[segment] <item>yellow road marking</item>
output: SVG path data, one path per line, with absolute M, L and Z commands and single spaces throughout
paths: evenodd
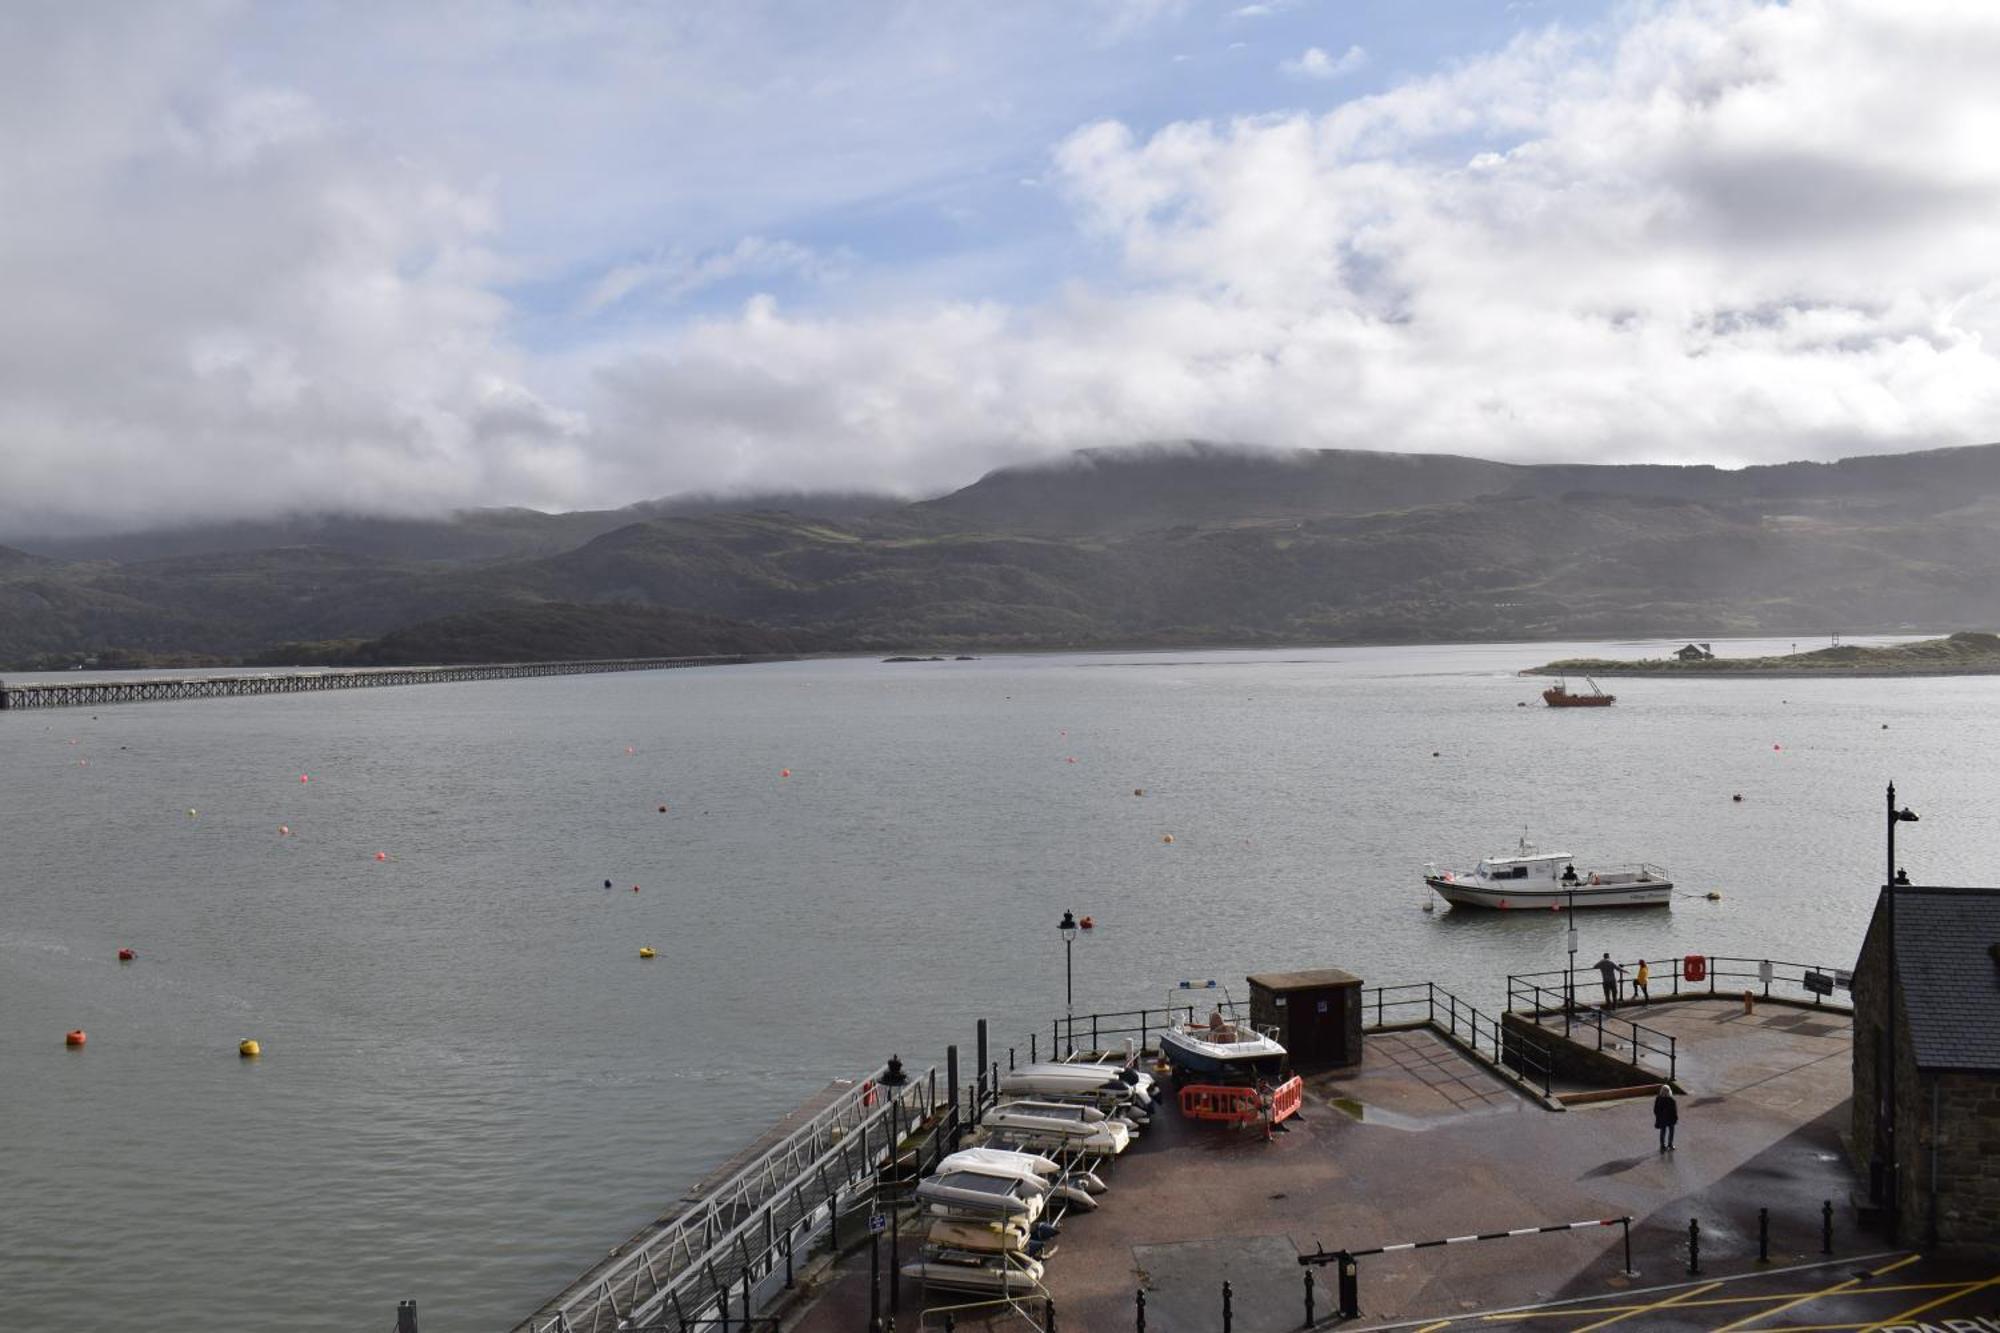
M 1863 1278 L 1852 1278 L 1832 1287 L 1799 1295 L 1792 1299 L 1763 1311 L 1750 1315 L 1717 1329 L 1714 1333 L 1731 1333 L 1749 1323 L 1772 1318 L 1799 1305 L 1829 1296 L 1843 1293 L 1862 1284 Z M 1916 1261 L 1922 1256 L 1911 1254 L 1893 1263 L 1871 1271 L 1871 1277 L 1879 1277 Z
M 1415 1333 L 1434 1333 L 1438 1330 L 1444 1329 L 1448 1327 L 1452 1321 L 1448 1320 L 1443 1320 L 1427 1325 L 1415 1331 Z
M 1620 1322 L 1634 1314 L 1647 1313 L 1676 1305 L 1682 1300 L 1701 1295 L 1723 1284 L 1718 1281 L 1664 1299 L 1648 1305 L 1640 1306 L 1592 1324 L 1576 1329 L 1573 1333 L 1591 1333 L 1595 1330 Z
M 1866 1325 L 1861 1333 L 1870 1333 L 1891 1324 L 1901 1323 L 1935 1307 L 1985 1288 L 2000 1285 L 2000 1274 L 1983 1281 L 1966 1285 L 1960 1290 L 1918 1305 L 1890 1318 Z
M 1556 1305 L 1477 1316 L 1485 1322 L 1520 1321 L 1541 1318 L 1554 1309 L 1566 1314 L 1585 1315 L 1631 1312 L 1648 1307 L 1626 1303 L 1607 1305 Z M 1750 1295 L 1737 1295 L 1680 1302 L 1676 1309 L 1694 1309 L 1752 1305 L 1768 1305 L 1795 1295 L 1787 1290 Z M 1947 1288 L 1958 1289 L 1968 1285 L 1962 1281 L 1938 1281 L 1866 1287 L 1867 1294 L 1876 1295 L 1909 1292 L 1939 1291 Z M 1414 1330 L 1414 1333 L 1431 1333 L 1431 1327 Z M 1859 1328 L 1859 1324 L 1832 1326 Z M 1755 1330 L 1750 1333 L 1770 1333 L 1770 1330 Z M 1745 1277 L 1758 1277 L 1764 1274 L 1746 1274 Z

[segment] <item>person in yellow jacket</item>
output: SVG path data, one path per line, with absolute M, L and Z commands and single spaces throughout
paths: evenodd
M 1641 958 L 1638 962 L 1633 981 L 1634 994 L 1639 998 L 1642 1004 L 1649 1002 L 1649 967 L 1647 961 Z

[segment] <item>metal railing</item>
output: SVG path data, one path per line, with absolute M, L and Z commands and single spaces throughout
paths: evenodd
M 736 1329 L 794 1279 L 794 1258 L 830 1231 L 841 1213 L 874 1196 L 878 1172 L 893 1156 L 902 1137 L 924 1125 L 956 1122 L 956 1109 L 939 1106 L 935 1067 L 899 1086 L 884 1086 L 887 1066 L 849 1088 L 804 1125 L 585 1280 L 523 1326 L 533 1333 L 611 1333 L 626 1326 L 717 1327 L 733 1317 Z
M 1048 1059 L 1060 1059 L 1073 1050 L 1100 1051 L 1117 1048 L 1127 1038 L 1137 1038 L 1137 1050 L 1144 1052 L 1154 1044 L 1162 1031 L 1174 1024 L 1194 1021 L 1195 1005 L 1186 1005 L 1061 1017 L 1051 1019 Z M 1244 1007 L 1239 1002 L 1217 998 L 1211 1006 L 1234 1020 Z M 1030 1063 L 1040 1058 L 1038 1034 L 1031 1032 L 1027 1041 Z
M 1507 1011 L 1524 1015 L 1541 1027 L 1555 1028 L 1552 1016 L 1560 1017 L 1563 1037 L 1576 1042 L 1579 1033 L 1593 1037 L 1596 1051 L 1610 1053 L 1639 1072 L 1664 1073 L 1669 1082 L 1677 1078 L 1677 1039 L 1672 1035 L 1574 999 L 1577 978 L 1560 971 L 1554 974 L 1571 982 L 1569 990 L 1541 985 L 1536 978 L 1550 973 L 1508 977 Z
M 1697 995 L 1735 995 L 1748 988 L 1767 998 L 1777 998 L 1847 1013 L 1852 1007 L 1828 999 L 1836 990 L 1851 990 L 1851 974 L 1846 970 L 1818 964 L 1722 955 L 1691 955 L 1642 960 L 1649 967 L 1648 999 L 1655 999 Z M 1593 965 L 1573 972 L 1561 969 L 1510 976 L 1510 1004 L 1514 981 L 1543 984 L 1549 989 L 1562 993 L 1568 981 L 1579 994 L 1590 994 L 1586 987 L 1602 987 Z M 1626 970 L 1623 1003 L 1634 1003 L 1636 965 Z M 1700 957 L 1704 974 L 1696 980 L 1685 979 L 1684 972 L 1688 959 Z
M 1552 1095 L 1553 1059 L 1548 1048 L 1507 1027 L 1499 1016 L 1486 1014 L 1430 981 L 1368 988 L 1362 991 L 1364 1031 L 1390 1030 L 1399 1026 L 1425 1025 L 1472 1051 L 1476 1057 L 1510 1070 L 1526 1084 L 1539 1088 L 1544 1097 Z

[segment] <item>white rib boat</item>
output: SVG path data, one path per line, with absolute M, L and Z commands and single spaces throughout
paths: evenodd
M 1566 910 L 1570 908 L 1654 906 L 1671 904 L 1673 884 L 1665 868 L 1649 863 L 1579 868 L 1568 852 L 1540 853 L 1523 837 L 1514 855 L 1495 855 L 1480 860 L 1471 872 L 1461 872 L 1426 864 L 1424 882 L 1451 905 L 1502 910 Z
M 1029 1294 L 1039 1291 L 1044 1270 L 1040 1261 L 1018 1255 L 933 1247 L 923 1259 L 903 1265 L 901 1272 L 928 1285 L 961 1290 L 1010 1294 Z
M 1132 1127 L 1091 1107 L 1056 1102 L 1024 1100 L 999 1104 L 989 1109 L 981 1118 L 980 1125 L 1006 1134 L 1024 1143 L 1057 1146 L 1066 1151 L 1082 1151 L 1110 1155 L 1121 1154 L 1130 1143 Z
M 938 1218 L 930 1224 L 926 1244 L 942 1248 L 981 1253 L 1026 1254 L 1029 1243 L 1028 1226 L 1016 1223 L 993 1224 L 963 1219 Z
M 915 1191 L 916 1200 L 940 1213 L 1030 1224 L 1041 1216 L 1049 1187 L 1047 1182 L 1016 1174 L 993 1174 L 961 1169 L 936 1175 L 919 1182 Z

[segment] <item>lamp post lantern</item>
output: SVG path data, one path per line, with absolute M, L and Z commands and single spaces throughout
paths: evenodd
M 1073 1012 L 1073 968 L 1072 963 L 1073 943 L 1078 930 L 1076 919 L 1071 911 L 1066 909 L 1059 924 L 1059 932 L 1063 938 L 1065 949 L 1065 994 L 1066 1020 L 1065 1043 L 1069 1050 L 1073 1052 L 1074 1017 Z
M 1908 875 L 1896 867 L 1895 838 L 1899 822 L 1918 822 L 1919 816 L 1911 808 L 1897 808 L 1895 786 L 1890 782 L 1886 794 L 1886 875 L 1884 883 L 1886 952 L 1886 1097 L 1878 1090 L 1876 1152 L 1871 1164 L 1871 1185 L 1880 1185 L 1878 1202 L 1887 1208 L 1887 1239 L 1894 1245 L 1900 1232 L 1898 1146 L 1896 1141 L 1897 1119 L 1897 1056 L 1896 1045 L 1898 978 L 1895 927 L 1896 887 L 1909 885 Z

